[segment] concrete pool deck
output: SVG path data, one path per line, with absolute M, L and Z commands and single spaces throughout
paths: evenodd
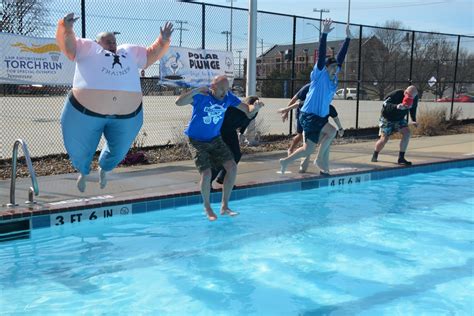
M 75 186 L 77 174 L 69 174 L 38 177 L 40 195 L 34 199 L 39 203 L 29 209 L 24 203 L 27 197 L 27 191 L 31 184 L 30 178 L 17 179 L 16 188 L 16 202 L 21 204 L 15 208 L 8 208 L 10 184 L 9 180 L 0 180 L 0 220 L 6 220 L 40 214 L 47 214 L 60 208 L 69 210 L 79 208 L 99 206 L 105 203 L 115 204 L 183 195 L 197 194 L 199 177 L 192 160 L 177 162 L 119 168 L 110 174 L 108 186 L 103 190 L 99 190 L 97 172 L 91 173 L 85 193 L 80 193 Z M 332 147 L 331 166 L 332 175 L 339 175 L 383 169 L 403 168 L 395 163 L 397 158 L 399 140 L 394 140 L 389 142 L 379 157 L 379 163 L 371 163 L 370 160 L 374 145 L 373 141 L 360 143 L 337 145 Z M 444 136 L 412 138 L 406 158 L 413 161 L 414 165 L 437 163 L 454 160 L 474 159 L 474 134 L 460 134 Z M 311 163 L 306 174 L 298 174 L 299 161 L 289 166 L 290 174 L 281 175 L 276 173 L 279 168 L 278 159 L 284 157 L 287 152 L 279 151 L 244 156 L 240 166 L 236 185 L 241 188 L 268 183 L 276 183 L 293 182 L 299 179 L 309 179 L 319 177 L 317 168 Z

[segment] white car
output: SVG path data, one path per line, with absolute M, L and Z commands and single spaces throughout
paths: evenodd
M 334 99 L 340 99 L 353 100 L 357 99 L 357 88 L 346 88 L 346 94 L 344 98 L 344 89 L 340 89 L 336 91 L 336 93 L 334 97 Z M 359 97 L 361 99 L 367 99 L 367 94 L 365 90 L 360 90 Z

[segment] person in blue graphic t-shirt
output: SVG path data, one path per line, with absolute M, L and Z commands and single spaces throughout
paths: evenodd
M 193 110 L 191 119 L 185 133 L 189 139 L 189 147 L 197 168 L 201 174 L 200 188 L 206 214 L 209 220 L 214 221 L 217 217 L 211 208 L 210 201 L 212 167 L 219 166 L 223 166 L 226 171 L 223 186 L 222 202 L 220 214 L 234 216 L 238 214 L 230 209 L 228 204 L 233 187 L 235 182 L 237 170 L 237 166 L 231 151 L 222 139 L 220 134 L 225 112 L 230 107 L 235 107 L 248 115 L 249 119 L 253 117 L 264 104 L 261 102 L 257 102 L 252 105 L 242 103 L 239 98 L 232 94 L 229 90 L 229 83 L 226 76 L 217 76 L 211 83 L 210 88 L 203 87 L 186 92 L 180 95 L 176 101 L 176 105 L 181 106 L 189 104 L 193 104 Z
M 327 153 L 336 132 L 334 128 L 332 132 L 334 134 L 319 139 L 321 131 L 328 122 L 329 111 L 331 102 L 337 89 L 338 81 L 337 75 L 340 71 L 343 62 L 348 49 L 351 35 L 349 25 L 346 26 L 346 38 L 336 58 L 333 57 L 326 59 L 326 46 L 328 33 L 333 30 L 331 19 L 326 19 L 323 23 L 323 32 L 320 41 L 318 53 L 318 60 L 310 76 L 311 81 L 310 87 L 300 113 L 300 122 L 303 128 L 304 136 L 304 144 L 290 155 L 288 157 L 280 159 L 280 169 L 282 174 L 286 171 L 287 165 L 297 159 L 309 156 L 315 149 L 318 142 L 320 142 L 320 152 Z M 324 159 L 330 155 L 319 155 L 315 162 L 318 166 L 322 175 L 329 175 L 329 159 Z

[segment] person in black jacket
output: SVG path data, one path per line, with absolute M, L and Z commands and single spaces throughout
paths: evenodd
M 410 138 L 410 132 L 406 118 L 409 113 L 413 124 L 413 125 L 417 126 L 416 119 L 416 113 L 418 102 L 418 92 L 415 86 L 412 85 L 404 90 L 400 89 L 392 92 L 386 97 L 384 101 L 379 124 L 380 128 L 379 134 L 380 138 L 376 143 L 371 162 L 378 162 L 378 155 L 388 141 L 392 134 L 398 131 L 402 134 L 402 138 L 400 142 L 400 150 L 398 160 L 398 164 L 407 165 L 413 164 L 405 159 L 405 154 Z
M 252 120 L 254 120 L 258 113 L 256 111 L 254 116 L 250 118 L 243 112 L 232 107 L 227 109 L 221 129 L 221 136 L 223 140 L 228 146 L 234 157 L 235 162 L 238 164 L 242 156 L 237 129 L 242 135 Z M 215 178 L 217 183 L 223 184 L 224 179 L 226 172 L 223 166 L 214 166 L 212 169 L 211 183 Z M 263 105 L 257 96 L 249 96 L 244 101 L 244 103 L 253 105 L 257 102 Z

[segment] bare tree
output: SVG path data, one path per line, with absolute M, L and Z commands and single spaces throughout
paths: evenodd
M 458 67 L 457 72 L 457 76 L 456 80 L 457 82 L 455 92 L 458 93 L 466 93 L 468 89 L 466 85 L 472 85 L 474 81 L 474 71 L 473 73 L 474 65 L 474 54 L 469 52 L 465 49 L 461 48 L 459 54 Z
M 49 0 L 0 0 L 0 14 L 1 18 L 0 25 L 0 32 L 34 36 L 39 36 L 43 35 L 50 25 L 45 22 L 48 15 L 48 10 L 46 5 Z
M 377 94 L 381 101 L 389 91 L 397 87 L 397 81 L 408 81 L 407 70 L 407 60 L 409 63 L 409 57 L 408 53 L 409 47 L 409 42 L 407 39 L 406 32 L 394 30 L 404 27 L 401 21 L 388 21 L 380 28 L 374 28 L 367 37 L 371 41 L 363 44 L 362 55 L 362 80 L 374 82 L 373 86 L 367 84 L 364 88 Z
M 413 66 L 412 81 L 417 87 L 420 95 L 423 95 L 423 91 L 432 91 L 436 96 L 441 97 L 443 96 L 444 92 L 448 87 L 448 73 L 446 73 L 448 61 L 452 58 L 453 51 L 448 42 L 443 38 L 436 34 L 418 33 L 415 36 L 414 50 L 413 55 Z M 432 76 L 436 78 L 436 83 L 431 88 L 428 82 Z

